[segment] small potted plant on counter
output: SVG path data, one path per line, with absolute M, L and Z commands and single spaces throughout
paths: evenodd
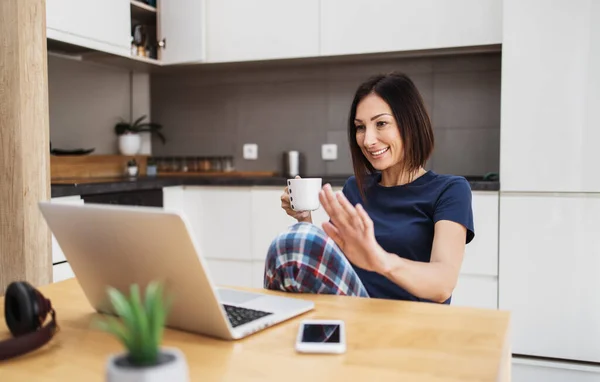
M 120 154 L 130 156 L 138 154 L 142 145 L 142 141 L 140 133 L 147 132 L 154 134 L 160 139 L 163 144 L 166 143 L 166 139 L 160 130 L 162 129 L 162 125 L 157 123 L 149 122 L 142 123 L 146 119 L 146 115 L 143 115 L 131 123 L 122 119 L 115 125 L 114 130 L 119 140 L 118 142 Z
M 144 299 L 140 294 L 139 286 L 135 284 L 130 287 L 130 295 L 126 296 L 114 288 L 108 288 L 108 295 L 117 317 L 109 315 L 104 319 L 96 322 L 99 328 L 115 336 L 125 348 L 125 352 L 110 355 L 106 364 L 106 382 L 143 382 L 166 381 L 172 382 L 189 381 L 189 375 L 187 362 L 183 353 L 177 349 L 161 347 L 163 331 L 170 303 L 163 296 L 163 289 L 160 283 L 152 282 L 146 287 Z

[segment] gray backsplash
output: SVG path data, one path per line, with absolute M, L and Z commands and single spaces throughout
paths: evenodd
M 501 54 L 495 53 L 464 56 L 368 60 L 358 60 L 352 63 L 286 62 L 216 65 L 177 69 L 167 74 L 131 74 L 128 70 L 85 63 L 49 56 L 50 136 L 54 147 L 70 149 L 96 147 L 95 154 L 117 154 L 117 141 L 112 129 L 118 118 L 148 114 L 152 120 L 163 124 L 168 141 L 165 145 L 155 139 L 152 143 L 152 154 L 157 155 L 233 155 L 237 170 L 280 171 L 282 167 L 282 153 L 293 149 L 300 150 L 306 158 L 307 175 L 346 175 L 352 172 L 346 129 L 347 116 L 354 91 L 359 83 L 372 74 L 397 70 L 408 73 L 421 91 L 431 115 L 435 129 L 436 149 L 427 167 L 439 172 L 467 175 L 480 175 L 499 170 Z M 322 143 L 338 144 L 338 160 L 327 162 L 320 159 Z M 242 158 L 243 143 L 258 143 L 258 161 L 249 161 Z
M 282 153 L 293 149 L 301 151 L 306 157 L 306 175 L 337 174 L 348 174 L 352 172 L 346 132 L 346 121 L 353 94 L 358 84 L 372 74 L 394 70 L 404 71 L 413 79 L 423 96 L 431 115 L 435 131 L 436 149 L 427 167 L 439 172 L 466 175 L 480 175 L 499 170 L 501 63 L 501 53 L 475 55 L 394 59 L 339 64 L 321 63 L 210 66 L 199 68 L 187 68 L 174 72 L 151 76 L 151 108 L 154 121 L 162 123 L 169 142 L 165 146 L 157 141 L 153 141 L 153 154 L 157 156 L 182 155 L 234 155 L 236 169 L 247 171 L 281 171 Z M 329 163 L 320 159 L 322 143 L 336 143 L 338 147 L 338 160 Z M 259 159 L 252 161 L 242 159 L 243 143 L 257 143 Z
M 53 147 L 62 149 L 95 148 L 94 154 L 117 154 L 117 138 L 114 132 L 114 125 L 120 118 L 129 119 L 131 113 L 133 118 L 146 114 L 150 119 L 149 76 L 143 73 L 132 73 L 126 69 L 106 66 L 48 55 L 48 64 L 49 112 L 50 137 Z

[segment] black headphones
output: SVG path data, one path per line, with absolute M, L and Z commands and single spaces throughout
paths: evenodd
M 0 360 L 4 360 L 22 355 L 39 348 L 51 340 L 58 329 L 55 312 L 51 304 L 50 300 L 46 299 L 43 295 L 27 282 L 21 281 L 9 283 L 6 291 L 4 303 L 5 321 L 13 337 L 0 342 Z M 49 312 L 51 316 L 51 322 L 45 326 L 43 325 Z

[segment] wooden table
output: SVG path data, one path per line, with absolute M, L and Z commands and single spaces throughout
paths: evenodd
M 163 345 L 178 347 L 186 354 L 192 381 L 220 381 L 275 380 L 283 382 L 294 381 L 378 381 L 389 380 L 417 382 L 422 381 L 509 381 L 510 375 L 509 312 L 457 307 L 425 303 L 416 303 L 320 295 L 302 295 L 316 302 L 316 310 L 236 342 L 229 342 L 198 335 L 166 329 Z M 103 381 L 105 362 L 108 354 L 122 351 L 121 345 L 110 335 L 90 328 L 91 322 L 98 315 L 92 310 L 75 278 L 40 288 L 41 292 L 53 302 L 61 329 L 51 343 L 33 353 L 0 363 L 0 381 Z M 347 327 L 347 352 L 342 355 L 302 355 L 295 352 L 294 342 L 300 320 L 305 318 L 333 318 L 345 320 Z M 0 298 L 2 321 L 0 325 L 0 339 L 8 338 L 10 334 L 4 322 L 3 298 Z

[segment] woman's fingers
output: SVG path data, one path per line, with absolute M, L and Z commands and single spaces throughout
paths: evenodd
M 363 206 L 359 203 L 356 207 L 356 211 L 364 226 L 367 231 L 372 234 L 374 233 L 373 224 L 373 222 L 366 211 Z
M 348 217 L 349 223 L 355 228 L 359 230 L 363 231 L 365 226 L 364 227 L 362 216 L 361 218 L 354 207 L 348 200 L 343 193 L 339 192 L 336 196 L 341 208 L 345 211 Z
M 338 246 L 343 251 L 344 246 L 343 245 L 344 243 L 338 229 L 333 225 L 329 222 L 323 222 L 322 227 L 325 232 Z
M 331 188 L 330 184 L 326 184 L 323 190 L 325 199 L 325 203 L 324 207 L 333 222 L 339 227 L 343 227 L 348 225 L 348 218 L 347 214 L 340 204 Z

